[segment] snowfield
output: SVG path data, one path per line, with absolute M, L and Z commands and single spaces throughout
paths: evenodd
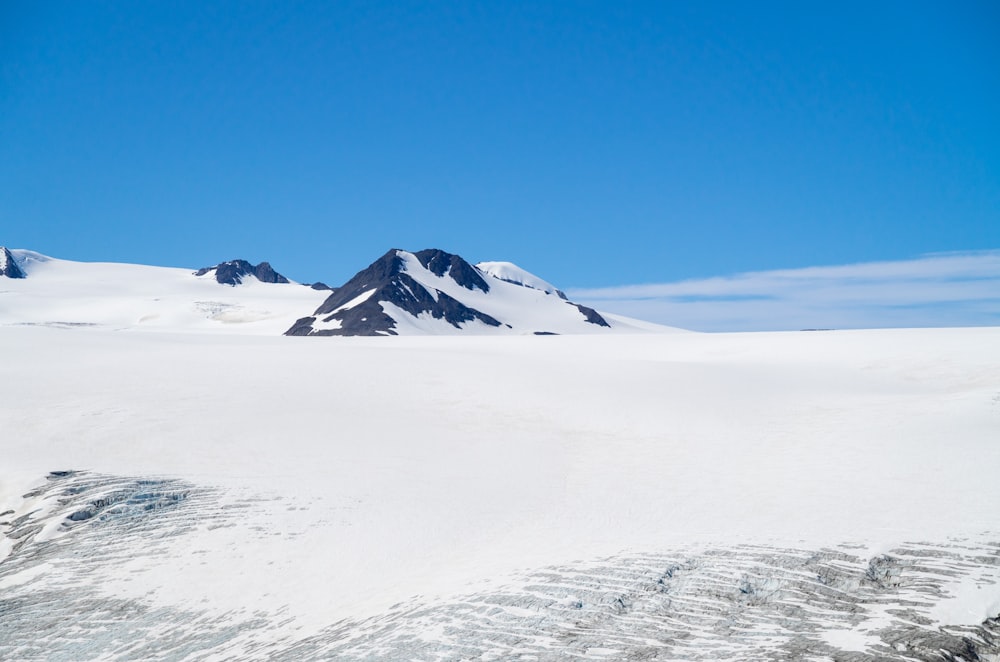
M 135 331 L 212 332 L 230 326 L 229 333 L 279 335 L 301 314 L 319 305 L 329 293 L 293 283 L 283 284 L 262 283 L 250 275 L 237 287 L 221 285 L 215 281 L 213 273 L 198 278 L 188 269 L 114 263 L 85 263 L 56 259 L 32 251 L 14 250 L 12 254 L 21 261 L 30 277 L 22 280 L 0 278 L 0 324 L 66 327 L 91 327 Z
M 194 316 L 186 304 L 154 306 L 143 290 L 117 308 L 89 309 L 86 293 L 68 282 L 70 310 L 30 295 L 25 281 L 0 280 L 0 659 L 362 659 L 366 660 L 555 659 L 998 659 L 1000 603 L 1000 328 L 732 334 L 646 333 L 576 336 L 309 338 L 262 335 L 268 319 L 229 324 Z M 135 326 L 135 302 L 160 310 L 157 324 Z M 300 286 L 253 283 L 263 293 L 283 287 L 319 302 L 325 295 Z M 273 316 L 287 303 L 269 294 L 252 307 Z M 206 302 L 250 295 L 214 283 Z M 160 302 L 191 300 L 190 292 L 167 290 Z

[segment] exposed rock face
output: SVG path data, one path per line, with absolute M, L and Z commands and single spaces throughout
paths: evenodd
M 556 289 L 548 292 L 524 283 L 505 279 L 472 265 L 459 256 L 437 249 L 428 249 L 412 253 L 393 248 L 332 293 L 312 315 L 300 318 L 285 335 L 398 335 L 401 322 L 441 320 L 458 332 L 465 331 L 469 326 L 478 327 L 479 332 L 491 328 L 501 331 L 515 329 L 520 321 L 498 316 L 493 310 L 503 310 L 505 315 L 516 315 L 511 306 L 511 289 L 523 296 L 526 290 L 533 290 L 530 315 L 537 315 L 539 307 L 562 316 L 565 329 L 565 305 L 575 308 L 582 317 L 573 317 L 583 324 L 611 327 L 596 311 L 567 301 Z M 529 333 L 550 329 L 534 327 L 520 330 Z M 448 333 L 448 326 L 441 325 L 436 332 Z
M 477 269 L 460 257 L 437 249 L 425 249 L 414 254 L 423 266 L 436 275 L 441 276 L 447 274 L 460 285 L 470 290 L 479 289 L 485 292 L 489 292 L 489 286 Z
M 252 275 L 262 282 L 269 283 L 289 283 L 288 279 L 274 270 L 268 262 L 262 262 L 257 265 L 253 265 L 246 260 L 239 259 L 221 263 L 215 266 L 202 268 L 195 272 L 195 276 L 203 276 L 213 271 L 215 272 L 215 277 L 218 283 L 233 286 L 241 284 L 245 276 Z
M 571 304 L 574 306 L 583 314 L 587 322 L 601 326 L 610 328 L 610 325 L 598 312 L 591 308 L 578 304 Z M 566 295 L 562 295 L 564 299 Z M 559 294 L 563 294 L 560 291 Z
M 17 279 L 21 279 L 26 278 L 26 274 L 20 267 L 8 249 L 4 247 L 0 247 L 0 277 L 5 277 Z

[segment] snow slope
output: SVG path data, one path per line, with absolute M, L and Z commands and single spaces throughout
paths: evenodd
M 0 325 L 0 522 L 1 659 L 566 659 L 943 659 L 943 651 L 997 655 L 995 618 L 1000 612 L 1000 328 L 799 333 L 350 338 L 330 342 L 216 333 L 114 333 L 115 320 L 135 317 L 115 309 L 94 329 Z
M 296 284 L 261 283 L 251 274 L 237 288 L 216 283 L 213 270 L 198 278 L 191 270 L 116 263 L 85 263 L 54 259 L 31 251 L 11 250 L 12 256 L 23 266 L 27 279 L 0 278 L 0 325 L 23 325 L 171 331 L 211 331 L 273 335 L 281 334 L 305 310 L 313 308 L 325 298 L 326 293 Z
M 554 294 L 566 298 L 563 293 L 551 284 L 510 262 L 493 261 L 491 262 L 480 262 L 475 265 L 480 271 L 493 277 L 508 282 L 539 290 L 548 294 Z

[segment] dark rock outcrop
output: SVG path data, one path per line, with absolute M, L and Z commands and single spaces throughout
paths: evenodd
M 285 335 L 396 335 L 396 321 L 384 311 L 381 302 L 391 303 L 412 316 L 427 314 L 436 319 L 442 319 L 458 329 L 462 323 L 478 320 L 490 326 L 500 327 L 501 323 L 493 317 L 469 307 L 439 290 L 429 291 L 405 271 L 404 262 L 397 249 L 392 249 L 333 292 L 311 317 L 300 318 Z M 476 269 L 461 258 L 435 249 L 429 249 L 414 254 L 424 267 L 439 276 L 447 274 L 463 287 L 488 291 L 488 286 Z M 327 324 L 339 322 L 338 328 L 317 329 L 313 327 L 318 319 Z M 352 302 L 366 294 L 365 300 L 346 308 Z
M 4 277 L 16 279 L 21 279 L 26 278 L 26 274 L 20 267 L 8 249 L 4 247 L 0 247 L 0 277 Z
M 438 249 L 425 249 L 414 254 L 423 266 L 436 275 L 441 276 L 447 274 L 460 285 L 470 290 L 479 289 L 484 292 L 489 292 L 489 286 L 478 270 L 459 256 L 447 253 Z
M 245 276 L 252 275 L 262 282 L 269 283 L 289 283 L 288 279 L 274 270 L 268 262 L 262 262 L 257 265 L 253 265 L 246 260 L 238 259 L 221 263 L 215 266 L 202 268 L 195 272 L 195 276 L 202 276 L 214 271 L 217 283 L 233 286 L 241 284 Z
M 591 308 L 578 304 L 570 304 L 575 306 L 584 316 L 587 322 L 600 326 L 610 328 L 610 325 L 598 312 Z
M 295 336 L 318 335 L 354 336 L 359 335 L 397 335 L 399 324 L 406 319 L 429 318 L 444 321 L 460 332 L 465 324 L 478 321 L 490 327 L 518 328 L 518 319 L 501 320 L 485 312 L 495 294 L 501 310 L 509 310 L 509 290 L 490 275 L 458 256 L 438 249 L 427 249 L 413 253 L 392 249 L 334 291 L 311 315 L 298 319 L 285 334 Z M 565 300 L 565 295 L 557 291 L 551 299 L 551 306 L 574 306 L 583 316 L 583 322 L 609 328 L 609 323 L 594 310 Z M 458 288 L 440 283 L 428 274 L 454 283 Z M 536 290 L 525 284 L 497 279 L 518 286 Z M 543 333 L 550 332 L 544 328 L 537 330 Z M 522 331 L 535 332 L 529 328 Z

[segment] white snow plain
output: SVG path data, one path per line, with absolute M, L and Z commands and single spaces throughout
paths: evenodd
M 181 333 L 210 331 L 229 325 L 231 333 L 277 335 L 287 330 L 297 318 L 310 313 L 329 295 L 329 291 L 317 290 L 295 283 L 282 284 L 262 283 L 250 274 L 238 287 L 221 285 L 214 278 L 214 271 L 198 278 L 188 269 L 114 263 L 87 263 L 56 259 L 27 250 L 11 250 L 28 275 L 28 279 L 0 279 L 0 325 L 68 326 L 116 329 L 170 331 Z
M 938 558 L 926 550 L 969 550 L 966 557 L 932 572 L 941 586 L 924 607 L 907 607 L 936 626 L 974 626 L 1000 614 L 1000 328 L 710 334 L 650 334 L 518 337 L 285 338 L 279 313 L 326 296 L 301 286 L 254 284 L 247 290 L 182 278 L 189 271 L 163 270 L 170 280 L 154 301 L 129 265 L 97 265 L 117 294 L 98 303 L 95 286 L 66 277 L 59 289 L 28 290 L 45 262 L 34 264 L 28 280 L 0 280 L 0 601 L 29 600 L 66 588 L 150 614 L 184 613 L 206 631 L 220 623 L 256 623 L 210 643 L 169 644 L 181 626 L 165 618 L 142 631 L 163 645 L 149 653 L 173 659 L 264 659 L 332 656 L 349 659 L 557 659 L 573 648 L 564 637 L 543 641 L 539 619 L 553 609 L 586 609 L 587 600 L 552 590 L 550 606 L 539 606 L 538 575 L 559 567 L 560 586 L 589 571 L 588 591 L 621 569 L 654 566 L 664 557 L 693 576 L 725 557 L 735 602 L 751 612 L 791 576 L 809 573 L 796 567 L 780 576 L 754 574 L 765 558 L 806 558 L 824 549 L 858 558 L 860 583 L 884 597 L 863 598 L 873 618 L 856 618 L 819 633 L 810 646 L 840 646 L 890 658 L 895 650 L 878 628 L 906 609 L 877 601 L 932 570 L 890 562 L 919 547 L 913 558 Z M 74 523 L 73 491 L 47 492 L 51 471 L 77 470 L 115 485 L 126 479 L 180 481 L 186 503 L 172 517 L 84 544 L 110 516 Z M 44 640 L 0 624 L 3 657 L 136 659 L 140 651 L 121 641 L 98 639 L 92 631 L 49 634 Z M 458 631 L 449 615 L 498 590 L 536 597 L 462 617 L 480 625 L 502 616 L 534 623 L 515 645 L 498 643 L 471 651 L 440 646 Z M 241 325 L 212 319 L 187 307 L 193 299 L 240 311 Z M 376 638 L 378 624 L 408 618 L 406 649 Z M 786 624 L 745 629 L 755 646 L 777 646 Z M 691 615 L 678 621 L 694 642 L 720 633 Z M 574 655 L 613 660 L 622 648 L 598 643 L 572 649 Z M 664 639 L 661 659 L 697 659 Z M 691 591 L 691 605 L 719 599 L 719 592 Z M 855 563 L 837 556 L 820 574 Z M 294 302 L 267 293 L 292 286 Z M 101 628 L 129 620 L 102 616 Z M 686 584 L 671 585 L 681 606 Z

